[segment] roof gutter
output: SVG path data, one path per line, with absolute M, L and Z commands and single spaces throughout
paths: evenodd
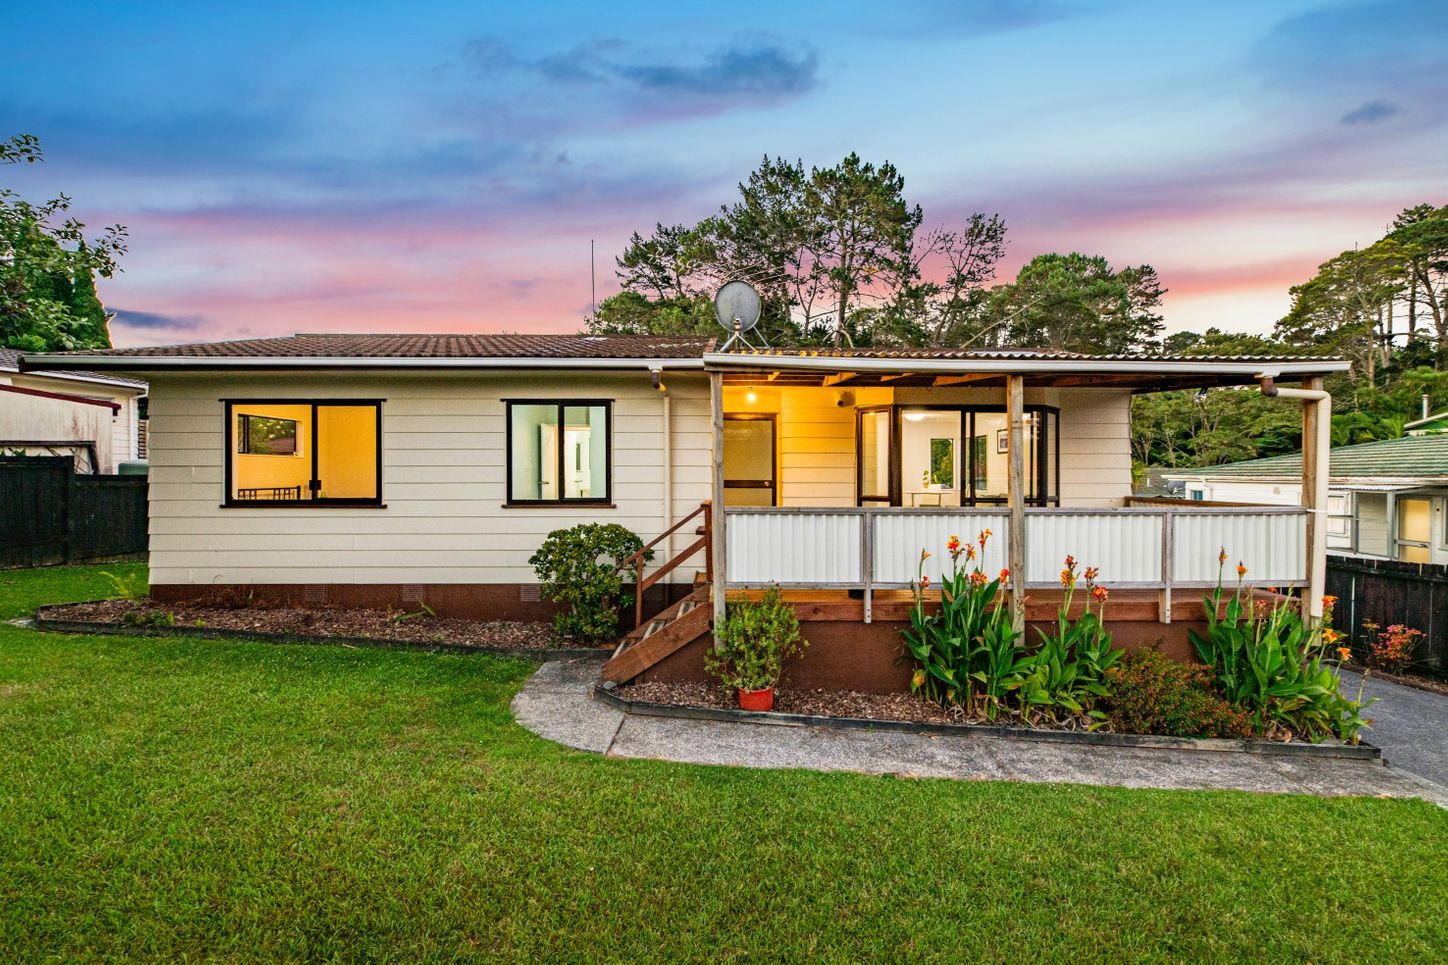
M 351 358 L 325 357 L 251 357 L 127 356 L 34 354 L 21 357 L 21 371 L 40 371 L 78 368 L 135 371 L 244 369 L 352 369 L 367 368 L 390 369 L 516 369 L 524 370 L 569 368 L 614 370 L 636 370 L 643 366 L 650 370 L 703 370 L 703 358 L 648 359 L 644 358 L 406 358 L 369 357 Z
M 1262 361 L 1225 362 L 1217 361 L 1206 363 L 1178 361 L 1076 359 L 995 359 L 893 358 L 822 356 L 794 357 L 721 353 L 706 353 L 702 359 L 709 367 L 728 368 L 744 367 L 777 370 L 805 370 L 905 372 L 998 372 L 1004 374 L 1055 373 L 1225 374 L 1253 377 L 1296 377 L 1348 370 L 1350 362 L 1337 360 L 1283 361 L 1264 371 Z

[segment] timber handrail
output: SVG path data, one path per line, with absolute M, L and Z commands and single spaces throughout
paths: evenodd
M 703 548 L 706 558 L 706 579 L 712 582 L 712 559 L 708 551 L 711 545 L 712 531 L 711 502 L 705 501 L 689 514 L 679 520 L 636 552 L 620 562 L 620 569 L 632 566 L 635 574 L 635 627 L 642 625 L 644 591 Z M 643 571 L 651 556 L 653 549 L 700 515 L 703 515 L 703 534 L 700 538 L 670 559 L 646 578 Z

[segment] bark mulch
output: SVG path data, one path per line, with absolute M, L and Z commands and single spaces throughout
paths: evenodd
M 123 599 L 47 607 L 43 616 L 50 620 L 114 624 L 120 629 L 147 625 L 172 613 L 175 628 L 200 627 L 212 630 L 304 635 L 316 637 L 359 638 L 519 650 L 598 649 L 555 640 L 549 622 L 477 621 L 429 616 L 425 612 L 413 613 L 327 606 L 239 606 L 184 604 L 162 607 L 148 601 Z
M 776 712 L 816 716 L 901 721 L 916 723 L 969 723 L 960 711 L 953 712 L 907 693 L 879 694 L 825 690 L 793 690 L 785 688 L 776 690 L 774 708 Z M 618 688 L 617 695 L 624 700 L 715 709 L 736 709 L 738 704 L 733 693 L 717 685 L 686 682 L 641 682 Z

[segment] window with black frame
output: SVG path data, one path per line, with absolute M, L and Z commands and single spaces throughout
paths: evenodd
M 611 500 L 611 402 L 607 400 L 513 400 L 507 402 L 507 503 L 521 505 L 572 504 L 608 504 Z
M 381 501 L 381 402 L 376 400 L 230 400 L 225 402 L 227 431 L 225 505 L 232 506 L 267 504 L 320 505 L 378 505 Z
M 932 405 L 861 411 L 857 431 L 857 493 L 859 504 L 943 507 L 1007 504 L 1009 497 L 1009 425 L 1004 408 Z M 1030 505 L 1058 505 L 1059 425 L 1056 409 L 1044 406 L 1028 406 L 1025 413 L 1024 464 L 1026 477 L 1025 500 Z

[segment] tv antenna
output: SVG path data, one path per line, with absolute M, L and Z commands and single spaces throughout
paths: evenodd
M 755 288 L 747 282 L 736 280 L 723 284 L 713 300 L 718 323 L 729 333 L 729 337 L 719 351 L 727 351 L 737 343 L 740 347 L 755 348 L 747 335 L 757 327 L 761 312 L 761 299 Z M 762 333 L 755 334 L 765 349 L 769 346 Z

